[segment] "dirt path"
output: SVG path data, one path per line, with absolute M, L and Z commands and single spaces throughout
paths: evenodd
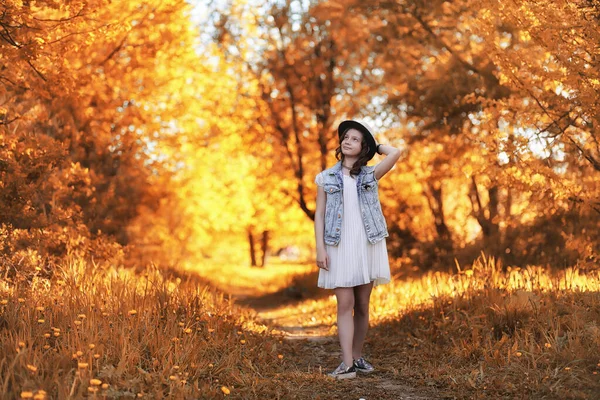
M 282 332 L 285 338 L 301 348 L 297 352 L 295 360 L 300 370 L 312 373 L 326 374 L 338 364 L 341 357 L 337 335 L 333 333 L 330 325 L 317 322 L 308 326 L 304 323 L 306 316 L 290 314 L 288 306 L 299 301 L 294 295 L 284 291 L 257 297 L 251 297 L 241 294 L 231 294 L 237 303 L 255 310 L 258 318 L 266 325 Z M 442 399 L 430 390 L 413 388 L 404 384 L 398 371 L 392 367 L 377 366 L 378 371 L 369 375 L 362 375 L 341 385 L 332 386 L 332 398 L 345 398 L 369 400 L 373 399 L 382 400 L 411 400 Z M 344 393 L 336 393 L 337 387 Z M 351 393 L 350 398 L 346 393 Z

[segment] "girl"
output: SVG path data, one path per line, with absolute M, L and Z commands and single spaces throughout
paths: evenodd
M 374 285 L 388 283 L 391 279 L 385 239 L 388 235 L 387 227 L 378 197 L 378 182 L 394 165 L 400 157 L 400 150 L 388 145 L 376 144 L 371 130 L 364 124 L 354 121 L 343 121 L 338 128 L 340 146 L 336 150 L 337 164 L 318 174 L 315 180 L 318 186 L 315 217 L 315 236 L 319 271 L 318 286 L 322 288 L 333 289 L 337 300 L 337 325 L 342 354 L 342 362 L 329 376 L 338 379 L 354 378 L 357 371 L 367 373 L 374 372 L 373 366 L 362 357 L 362 350 L 369 323 L 369 298 Z M 386 157 L 374 167 L 366 165 L 376 152 Z

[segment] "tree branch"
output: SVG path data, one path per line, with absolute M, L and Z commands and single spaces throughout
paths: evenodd
M 595 170 L 600 171 L 600 160 L 597 160 L 577 143 L 577 142 L 566 133 L 566 128 L 571 125 L 570 120 L 566 127 L 563 127 L 559 124 L 560 118 L 557 122 L 550 113 L 550 112 L 524 83 L 513 73 L 513 78 L 529 93 L 530 97 L 534 99 L 540 108 L 553 122 L 549 126 L 555 125 L 560 132 L 576 147 L 584 158 L 590 162 Z
M 104 64 L 110 60 L 123 46 L 129 34 L 129 32 L 127 32 L 121 41 L 109 54 L 99 65 L 104 66 Z
M 52 19 L 40 18 L 33 16 L 32 15 L 32 19 L 33 19 L 40 22 L 66 22 L 84 16 L 83 11 L 85 7 L 84 5 L 75 15 L 74 15 L 70 17 L 57 19 Z
M 27 62 L 30 66 L 37 74 L 43 81 L 47 82 L 47 80 L 43 74 L 34 66 L 30 60 L 27 60 Z
M 6 25 L 0 23 L 0 25 L 4 30 L 5 34 L 0 33 L 0 37 L 1 37 L 8 43 L 14 47 L 21 49 L 23 47 L 17 43 L 13 38 L 10 32 L 7 28 Z
M 484 76 L 484 73 L 470 63 L 466 61 L 450 46 L 442 39 L 438 35 L 434 33 L 430 26 L 418 15 L 413 11 L 409 11 L 407 12 L 414 17 L 419 23 L 422 27 L 438 44 L 444 48 L 462 65 L 467 69 L 475 73 L 480 76 Z

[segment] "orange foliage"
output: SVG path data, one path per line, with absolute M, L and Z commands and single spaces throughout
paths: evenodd
M 9 230 L 26 230 L 19 241 L 9 238 L 4 251 L 10 253 L 8 247 L 27 248 L 44 256 L 65 256 L 76 241 L 102 240 L 103 235 L 121 245 L 134 244 L 143 239 L 144 231 L 138 229 L 138 237 L 130 233 L 140 212 L 155 213 L 159 198 L 169 198 L 167 183 L 176 160 L 164 158 L 177 143 L 175 133 L 188 131 L 191 117 L 187 112 L 194 93 L 189 84 L 194 75 L 193 66 L 197 59 L 193 49 L 194 37 L 187 14 L 190 7 L 179 1 L 141 2 L 77 1 L 61 2 L 36 2 L 4 2 L 2 7 L 0 51 L 4 68 L 0 90 L 1 117 L 0 132 L 0 167 L 2 190 L 0 222 Z M 81 253 L 92 255 L 82 247 Z
M 310 217 L 314 192 L 313 175 L 332 161 L 336 123 L 346 116 L 369 118 L 379 127 L 377 138 L 404 149 L 403 165 L 383 184 L 385 212 L 391 222 L 392 245 L 396 255 L 419 251 L 424 268 L 466 253 L 466 260 L 483 248 L 512 264 L 535 262 L 575 265 L 598 253 L 598 213 L 600 157 L 597 132 L 598 74 L 593 37 L 597 37 L 597 8 L 585 2 L 527 2 L 501 6 L 496 2 L 377 3 L 369 1 L 341 0 L 298 7 L 264 0 L 259 16 L 240 3 L 233 9 L 223 9 L 217 42 L 232 61 L 247 65 L 260 84 L 256 130 L 248 133 L 249 140 L 272 138 L 275 153 L 270 156 L 275 165 L 288 165 L 289 171 L 272 171 L 295 187 L 288 193 Z M 591 245 L 590 251 L 576 254 L 560 254 L 572 240 Z M 552 21 L 569 21 L 556 26 Z M 546 225 L 546 232 L 535 232 Z
M 513 265 L 534 262 L 580 265 L 592 262 L 598 250 L 598 187 L 597 80 L 594 55 L 596 9 L 584 2 L 532 2 L 500 7 L 494 2 L 435 3 L 409 6 L 347 0 L 296 5 L 265 1 L 258 12 L 242 1 L 220 11 L 221 18 L 203 32 L 215 37 L 215 43 L 200 42 L 189 19 L 191 7 L 180 1 L 97 2 L 5 2 L 2 7 L 0 50 L 5 67 L 0 88 L 0 221 L 7 232 L 22 230 L 4 242 L 4 254 L 29 248 L 43 255 L 62 257 L 83 242 L 92 244 L 105 235 L 127 251 L 129 264 L 165 263 L 173 265 L 228 252 L 233 247 L 238 260 L 252 248 L 254 258 L 261 248 L 264 256 L 288 245 L 301 245 L 309 255 L 312 239 L 310 220 L 314 209 L 314 175 L 333 161 L 336 125 L 342 118 L 364 116 L 377 126 L 377 140 L 391 142 L 405 151 L 403 161 L 382 185 L 382 200 L 390 226 L 392 255 L 415 255 L 424 268 L 457 258 L 469 259 L 483 248 Z M 571 22 L 545 29 L 557 20 Z

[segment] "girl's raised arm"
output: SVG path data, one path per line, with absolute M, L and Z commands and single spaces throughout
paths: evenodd
M 378 152 L 386 156 L 383 160 L 376 165 L 374 171 L 375 178 L 378 180 L 391 170 L 400 157 L 400 150 L 390 145 L 378 144 Z

